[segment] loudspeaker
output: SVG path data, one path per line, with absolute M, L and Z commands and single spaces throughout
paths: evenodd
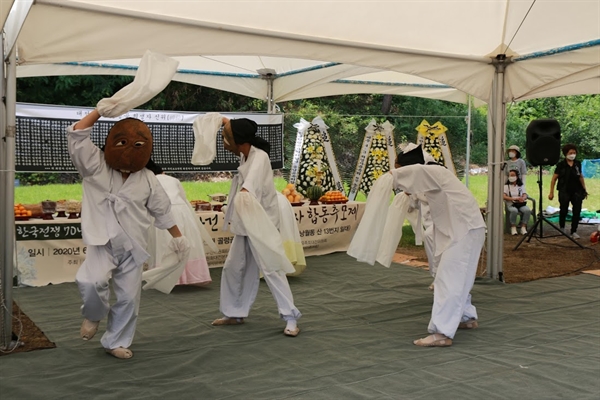
M 539 119 L 531 121 L 526 130 L 526 157 L 530 164 L 534 166 L 554 165 L 559 161 L 560 155 L 561 131 L 560 124 L 554 119 Z

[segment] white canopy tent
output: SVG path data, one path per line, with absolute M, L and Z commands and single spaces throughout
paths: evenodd
M 279 57 L 249 56 L 184 56 L 175 58 L 180 62 L 178 71 L 173 80 L 214 88 L 264 100 L 270 98 L 270 104 L 292 100 L 355 93 L 372 93 L 391 94 L 420 97 L 463 103 L 467 103 L 468 95 L 449 86 L 416 76 L 392 71 L 382 71 L 372 68 L 329 62 Z M 75 75 L 135 75 L 140 59 L 136 58 L 121 60 L 106 60 L 94 62 L 76 62 L 49 64 L 18 65 L 17 70 L 17 77 Z M 476 98 L 474 103 L 476 107 L 485 104 Z
M 490 104 L 488 131 L 488 276 L 502 278 L 502 171 L 505 130 L 505 106 L 507 102 L 537 97 L 600 93 L 600 2 L 569 0 L 479 0 L 420 2 L 409 0 L 360 2 L 336 0 L 324 2 L 289 1 L 224 1 L 196 0 L 156 2 L 92 0 L 35 0 L 16 39 L 17 28 L 6 33 L 9 50 L 16 43 L 19 68 L 44 64 L 137 59 L 148 49 L 175 57 L 198 56 L 213 59 L 244 56 L 312 60 L 335 64 L 333 77 L 316 69 L 307 82 L 279 89 L 277 82 L 272 86 L 274 99 L 308 97 L 309 90 L 323 91 L 348 78 L 385 71 L 413 75 L 449 86 Z M 8 95 L 7 110 L 14 110 L 10 104 L 15 100 Z M 8 249 L 4 255 L 5 264 L 13 253 Z M 13 80 L 17 76 L 15 71 L 7 76 Z M 5 233 L 13 228 L 7 221 Z M 5 149 L 8 159 L 11 147 Z M 312 85 L 320 80 L 323 86 Z
M 140 58 L 147 49 L 174 56 L 193 56 L 254 55 L 326 61 L 411 74 L 446 84 L 486 101 L 491 99 L 495 69 L 490 60 L 501 53 L 511 60 L 503 95 L 505 101 L 517 100 L 534 94 L 541 88 L 552 86 L 554 96 L 572 94 L 570 84 L 588 80 L 586 93 L 595 93 L 593 82 L 598 83 L 599 5 L 597 1 L 515 0 L 482 1 L 477 0 L 421 2 L 402 0 L 392 2 L 331 0 L 326 2 L 287 1 L 164 1 L 152 2 L 92 0 L 37 0 L 32 6 L 17 42 L 19 65 Z
M 3 26 L 10 11 L 14 0 L 0 0 L 0 24 Z

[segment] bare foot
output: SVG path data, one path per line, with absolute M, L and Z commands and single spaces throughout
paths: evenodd
M 244 319 L 242 318 L 237 318 L 223 317 L 218 319 L 217 319 L 212 322 L 211 325 L 215 326 L 230 325 L 239 325 L 244 323 Z
M 444 335 L 439 333 L 435 333 L 424 338 L 413 341 L 413 345 L 414 344 L 421 347 L 447 347 L 452 345 L 452 339 L 451 339 Z

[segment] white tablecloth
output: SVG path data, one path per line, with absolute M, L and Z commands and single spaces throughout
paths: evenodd
M 17 244 L 15 256 L 20 284 L 31 286 L 42 286 L 52 283 L 73 282 L 77 270 L 85 258 L 86 248 L 81 238 L 80 220 L 59 218 L 52 220 L 33 219 L 28 221 L 17 221 L 15 226 Z M 296 217 L 306 256 L 320 255 L 347 250 L 348 246 L 364 212 L 364 203 L 350 202 L 346 204 L 341 204 L 294 207 Z M 230 232 L 222 230 L 224 214 L 220 212 L 209 211 L 196 213 L 219 248 L 219 254 L 207 253 L 207 260 L 210 267 L 221 267 L 225 261 L 233 236 Z

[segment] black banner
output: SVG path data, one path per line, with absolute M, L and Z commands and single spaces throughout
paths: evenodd
M 33 110 L 42 109 L 40 116 L 20 115 L 17 111 L 16 126 L 16 152 L 15 156 L 16 172 L 77 172 L 70 159 L 67 146 L 66 129 L 80 118 L 60 118 L 66 108 L 72 112 L 70 107 L 59 107 L 32 105 Z M 152 159 L 167 172 L 200 172 L 235 171 L 239 165 L 238 158 L 224 149 L 221 134 L 217 135 L 217 154 L 213 163 L 206 166 L 195 166 L 190 163 L 194 145 L 194 136 L 192 121 L 198 114 L 188 113 L 185 119 L 191 122 L 173 122 L 168 120 L 171 115 L 176 116 L 175 120 L 182 120 L 181 113 L 175 113 L 137 110 L 130 112 L 127 116 L 141 119 L 148 125 L 153 134 L 153 148 Z M 273 169 L 283 169 L 283 117 L 280 123 L 258 123 L 258 135 L 268 141 L 271 146 L 270 158 Z M 107 135 L 116 120 L 101 120 L 94 125 L 91 137 L 93 142 L 99 147 L 103 146 Z M 83 113 L 79 110 L 78 115 L 83 116 L 89 111 Z M 252 115 L 242 115 L 252 120 Z M 53 111 L 59 118 L 52 117 Z M 261 115 L 259 119 L 266 119 Z
M 48 240 L 73 239 L 82 239 L 80 223 L 66 223 L 54 224 L 50 223 L 30 224 L 20 224 L 18 223 L 15 225 L 16 241 Z

